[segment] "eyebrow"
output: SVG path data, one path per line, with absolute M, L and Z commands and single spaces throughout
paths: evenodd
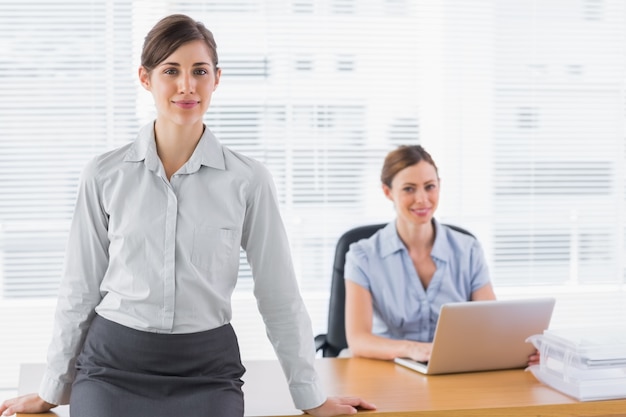
M 163 63 L 159 65 L 165 66 L 163 65 L 175 66 L 179 67 L 182 66 L 178 63 L 174 62 L 163 62 Z M 212 66 L 212 64 L 211 63 L 203 62 L 197 62 L 199 63 L 194 63 L 193 66 L 204 66 L 204 65 L 208 66 Z
M 406 182 L 401 185 L 403 186 L 417 186 L 417 184 L 415 183 L 410 182 Z M 426 184 L 434 183 L 437 181 L 434 179 L 430 179 L 428 180 L 427 180 L 423 183 Z

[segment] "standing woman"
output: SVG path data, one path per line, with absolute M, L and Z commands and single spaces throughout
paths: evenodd
M 473 237 L 436 222 L 434 215 L 439 202 L 440 181 L 437 168 L 431 156 L 420 146 L 401 146 L 387 155 L 382 170 L 381 179 L 384 195 L 393 202 L 397 215 L 396 219 L 367 239 L 352 244 L 346 256 L 345 274 L 346 294 L 346 335 L 352 355 L 381 359 L 405 357 L 420 361 L 429 359 L 440 307 L 443 303 L 495 299 L 485 259 L 479 242 Z
M 242 416 L 244 407 L 241 378 L 245 370 L 241 362 L 237 340 L 231 325 L 231 297 L 238 276 L 239 246 L 245 248 L 255 281 L 255 295 L 271 340 L 285 372 L 295 406 L 317 417 L 356 413 L 356 407 L 370 409 L 374 406 L 356 398 L 325 398 L 314 368 L 314 351 L 311 325 L 297 286 L 271 175 L 260 163 L 222 146 L 202 121 L 221 76 L 212 32 L 185 15 L 171 15 L 158 22 L 145 39 L 138 76 L 142 86 L 153 94 L 158 118 L 141 129 L 135 142 L 93 158 L 83 172 L 70 234 L 47 368 L 38 393 L 5 401 L 0 408 L 2 414 L 46 412 L 58 404 L 70 404 L 70 415 L 77 417 L 159 416 Z

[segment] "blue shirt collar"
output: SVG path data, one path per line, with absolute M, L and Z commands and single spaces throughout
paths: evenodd
M 394 220 L 385 226 L 380 232 L 380 255 L 384 258 L 398 251 L 407 250 L 404 244 L 399 237 L 397 232 L 396 221 Z
M 435 230 L 435 240 L 433 244 L 431 251 L 431 257 L 438 260 L 446 262 L 451 258 L 452 254 L 451 247 L 447 235 L 447 231 L 437 220 L 433 218 L 433 223 Z
M 380 231 L 380 256 L 385 257 L 401 250 L 407 251 L 406 247 L 399 237 L 397 232 L 396 221 L 392 221 Z M 447 238 L 443 234 L 445 233 L 445 229 L 441 226 L 437 220 L 433 218 L 432 220 L 435 230 L 435 240 L 431 252 L 432 257 L 442 261 L 447 261 L 450 255 L 450 248 L 447 244 Z

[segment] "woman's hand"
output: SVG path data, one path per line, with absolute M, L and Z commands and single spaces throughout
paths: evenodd
M 420 362 L 428 362 L 430 358 L 432 350 L 432 343 L 418 342 L 411 341 L 407 341 L 409 345 L 408 357 L 413 360 Z
M 323 404 L 313 409 L 303 410 L 306 413 L 318 417 L 328 417 L 340 415 L 351 415 L 357 413 L 357 408 L 368 410 L 372 410 L 376 409 L 376 406 L 361 399 L 356 397 L 329 397 Z
M 537 365 L 540 363 L 540 354 L 538 350 L 535 350 L 535 352 L 529 356 L 528 365 L 528 366 Z
M 24 413 L 28 414 L 33 413 L 42 413 L 47 412 L 57 405 L 49 403 L 42 399 L 36 394 L 28 394 L 4 401 L 0 406 L 0 412 L 2 416 L 10 416 L 16 413 Z

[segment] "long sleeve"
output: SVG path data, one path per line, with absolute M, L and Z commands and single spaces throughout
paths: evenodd
M 260 312 L 266 325 L 268 337 L 273 345 L 286 376 L 295 406 L 300 409 L 309 409 L 321 405 L 326 399 L 314 368 L 315 354 L 311 322 L 298 288 L 290 253 L 290 248 L 279 210 L 272 179 L 265 168 L 260 167 L 250 187 L 245 221 L 242 236 L 242 245 L 246 252 L 255 282 L 255 294 Z
M 94 309 L 101 299 L 99 284 L 105 272 L 108 259 L 107 218 L 101 207 L 95 175 L 95 163 L 91 162 L 85 169 L 82 176 L 67 246 L 64 270 L 59 293 L 52 340 L 48 351 L 47 368 L 41 383 L 39 393 L 42 399 L 54 404 L 68 404 L 75 373 L 74 367 L 76 358 L 81 348 L 90 322 L 94 314 Z

